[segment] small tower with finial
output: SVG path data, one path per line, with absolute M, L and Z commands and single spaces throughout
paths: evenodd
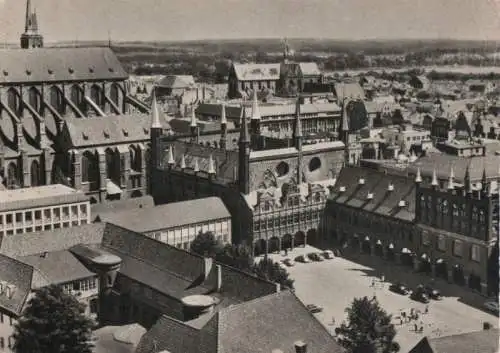
M 39 34 L 38 23 L 37 19 L 36 10 L 32 10 L 31 0 L 26 1 L 25 26 L 25 30 L 20 39 L 20 44 L 22 49 L 41 48 L 43 47 L 43 36 Z
M 250 141 L 248 129 L 248 124 L 245 110 L 244 106 L 241 106 L 241 110 L 242 114 L 241 119 L 241 127 L 239 141 L 239 152 L 238 175 L 238 179 L 239 189 L 241 193 L 245 194 L 249 194 L 249 168 L 250 146 Z
M 199 139 L 199 130 L 196 115 L 196 110 L 194 105 L 192 106 L 191 119 L 190 125 L 191 137 L 191 142 L 197 144 Z
M 300 97 L 296 100 L 295 123 L 295 127 L 293 135 L 294 139 L 295 148 L 297 149 L 298 156 L 297 173 L 297 177 L 296 175 L 297 184 L 301 184 L 303 180 L 302 179 L 303 172 L 302 171 L 303 158 L 302 151 L 303 137 L 301 124 L 300 111 Z
M 221 106 L 221 122 L 220 120 L 221 126 L 221 131 L 219 144 L 221 149 L 225 150 L 226 149 L 227 139 L 227 124 L 226 109 L 224 101 Z

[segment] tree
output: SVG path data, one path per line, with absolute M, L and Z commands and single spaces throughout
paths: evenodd
M 396 334 L 394 326 L 391 322 L 391 315 L 387 314 L 380 306 L 378 302 L 375 298 L 371 299 L 365 298 L 355 298 L 352 303 L 346 310 L 348 315 L 347 322 L 343 322 L 340 327 L 335 330 L 339 338 L 339 343 L 350 353 L 389 353 L 398 352 L 400 348 L 399 344 L 393 340 Z
M 53 285 L 36 290 L 34 296 L 29 302 L 22 316 L 15 326 L 13 351 L 17 353 L 40 353 L 44 352 L 59 353 L 92 353 L 91 335 L 94 324 L 92 320 L 85 315 L 85 307 L 72 296 L 63 292 L 59 286 Z
M 222 248 L 222 244 L 217 240 L 213 232 L 209 231 L 207 232 L 200 232 L 196 237 L 191 244 L 190 248 L 191 252 L 195 253 L 202 256 L 210 257 L 214 257 L 221 252 Z
M 248 247 L 241 245 L 227 244 L 222 250 L 222 251 L 218 253 L 216 257 L 217 261 L 229 266 L 236 268 L 243 271 L 251 272 L 253 265 L 254 261 L 251 253 Z
M 270 258 L 265 257 L 261 261 L 254 265 L 253 271 L 257 276 L 270 281 L 280 284 L 282 290 L 283 289 L 288 288 L 293 289 L 294 280 L 289 277 L 289 273 L 276 262 L 273 262 Z

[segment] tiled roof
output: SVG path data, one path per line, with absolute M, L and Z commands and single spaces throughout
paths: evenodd
M 186 225 L 207 222 L 221 219 L 230 218 L 231 216 L 221 199 L 217 197 L 209 197 L 205 198 L 185 201 L 166 204 L 144 209 L 135 209 L 112 213 L 108 213 L 101 218 L 101 221 L 109 222 L 140 233 L 163 230 Z
M 40 272 L 40 277 L 46 280 L 39 283 L 33 283 L 31 288 L 37 288 L 52 284 L 60 284 L 90 277 L 94 275 L 94 273 L 90 271 L 68 250 L 62 250 L 60 251 L 56 251 L 44 253 L 40 255 L 31 255 L 19 257 L 17 259 L 22 262 L 31 266 L 37 271 Z
M 183 134 L 189 134 L 191 130 L 191 120 L 183 118 L 174 118 L 169 121 L 169 125 L 174 133 Z M 200 133 L 207 132 L 221 132 L 221 123 L 218 121 L 209 121 L 197 120 L 197 126 L 200 132 Z M 230 130 L 234 129 L 236 127 L 232 121 L 228 121 L 226 125 L 227 129 Z
M 218 315 L 218 325 L 219 329 L 218 340 L 219 344 L 218 353 L 258 352 L 271 352 L 275 349 L 279 349 L 284 353 L 295 353 L 294 343 L 298 340 L 307 344 L 308 351 L 318 353 L 334 353 L 343 351 L 335 340 L 320 322 L 313 316 L 293 293 L 289 291 L 282 292 L 266 296 L 221 310 Z
M 0 191 L 0 211 L 16 210 L 54 205 L 82 202 L 89 200 L 89 198 L 82 192 L 60 184 L 55 184 L 53 185 L 49 185 L 26 188 L 4 190 Z
M 76 118 L 70 118 L 66 119 L 66 125 L 73 147 L 79 147 L 102 145 L 109 145 L 124 144 L 141 141 L 149 141 L 150 137 L 151 117 L 149 114 L 135 114 L 133 115 L 111 115 L 104 117 L 90 117 L 82 119 Z M 166 120 L 163 118 L 161 122 L 165 129 L 169 126 Z
M 241 81 L 247 81 L 270 80 L 278 80 L 280 76 L 280 64 L 238 64 L 234 63 L 233 66 L 237 79 Z
M 158 86 L 174 89 L 188 88 L 192 88 L 196 87 L 195 80 L 194 82 L 194 77 L 190 75 L 169 75 L 164 77 L 159 81 Z
M 500 156 L 492 155 L 472 157 L 473 158 L 466 158 L 444 154 L 430 154 L 420 158 L 408 167 L 408 172 L 414 175 L 419 167 L 423 177 L 431 177 L 434 169 L 436 169 L 437 177 L 441 180 L 449 178 L 450 169 L 453 165 L 455 180 L 459 182 L 463 180 L 467 166 L 469 165 L 471 181 L 479 181 L 482 177 L 484 167 L 485 168 L 487 178 L 496 178 L 500 176 L 499 172 Z
M 12 298 L 7 297 L 5 292 L 0 295 L 0 307 L 1 307 L 17 315 L 21 313 L 22 310 L 27 297 L 31 290 L 31 282 L 33 274 L 33 268 L 30 266 L 5 255 L 0 254 L 0 281 L 4 281 L 8 284 L 15 285 L 15 290 Z
M 350 82 L 343 82 L 339 83 L 335 83 L 334 87 L 336 96 L 337 96 L 339 102 L 341 102 L 344 98 L 345 97 L 354 98 L 359 98 L 363 99 L 365 98 L 365 94 L 363 88 L 358 84 L 360 83 Z
M 305 307 L 291 291 L 284 291 L 279 293 L 272 294 L 243 303 L 230 306 L 219 310 L 214 317 L 198 330 L 184 323 L 165 317 L 160 318 L 154 326 L 142 338 L 137 350 L 138 353 L 150 353 L 155 345 L 157 351 L 166 350 L 172 353 L 197 353 L 201 351 L 209 353 L 230 353 L 253 352 L 269 353 L 278 348 L 284 353 L 295 353 L 294 342 L 301 341 L 306 343 L 309 351 L 317 353 L 329 353 L 344 352 L 330 334 Z
M 49 252 L 65 250 L 77 244 L 98 244 L 101 242 L 105 229 L 107 225 L 103 223 L 96 223 L 66 228 L 62 228 L 48 231 L 19 234 L 3 237 L 0 249 L 0 253 L 9 256 L 17 257 L 38 254 L 45 252 Z
M 317 64 L 313 62 L 301 62 L 299 63 L 298 63 L 303 75 L 321 75 L 321 72 Z
M 5 83 L 46 82 L 75 81 L 114 80 L 126 80 L 128 76 L 115 55 L 109 48 L 38 48 L 34 49 L 0 49 L 0 84 Z
M 430 338 L 425 337 L 413 348 L 411 349 L 409 353 L 498 353 L 499 349 L 499 329 L 489 329 L 491 330 L 486 330 L 461 334 L 429 339 Z
M 130 210 L 138 209 L 142 209 L 154 207 L 154 201 L 153 197 L 149 195 L 145 195 L 145 196 L 134 198 L 122 200 L 117 200 L 112 202 L 100 203 L 91 205 L 91 210 L 92 216 L 95 220 L 98 216 L 110 213 L 119 212 Z
M 344 142 L 339 141 L 331 141 L 327 142 L 320 142 L 320 143 L 304 145 L 302 149 L 303 154 L 310 155 L 308 154 L 317 153 L 323 151 L 341 150 L 345 148 Z M 271 149 L 267 150 L 251 151 L 250 154 L 250 159 L 256 159 L 291 154 L 297 154 L 298 150 L 294 147 L 289 148 Z
M 409 221 L 414 220 L 415 210 L 415 184 L 413 178 L 386 174 L 382 172 L 367 168 L 347 167 L 341 170 L 330 196 L 330 201 L 338 204 L 342 204 L 365 211 Z M 405 201 L 405 207 L 399 207 L 399 201 Z M 393 191 L 388 191 L 390 183 L 393 187 Z M 372 198 L 368 199 L 368 194 L 372 194 Z M 360 184 L 359 179 L 363 180 L 364 184 Z

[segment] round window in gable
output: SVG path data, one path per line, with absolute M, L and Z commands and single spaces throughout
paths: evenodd
M 288 163 L 282 161 L 277 165 L 276 170 L 278 177 L 282 177 L 288 174 L 290 169 Z
M 313 172 L 321 168 L 321 160 L 317 157 L 315 157 L 311 159 L 309 163 L 309 171 L 312 172 Z

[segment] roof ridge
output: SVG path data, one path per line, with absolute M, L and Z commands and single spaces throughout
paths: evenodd
M 219 313 L 224 312 L 224 313 L 236 310 L 236 309 L 240 309 L 245 306 L 254 305 L 254 304 L 273 299 L 276 296 L 281 296 L 283 293 L 290 292 L 289 290 L 284 290 L 282 291 L 276 292 L 265 295 L 246 301 L 241 302 L 236 304 L 229 305 L 228 307 L 223 308 L 218 311 Z

